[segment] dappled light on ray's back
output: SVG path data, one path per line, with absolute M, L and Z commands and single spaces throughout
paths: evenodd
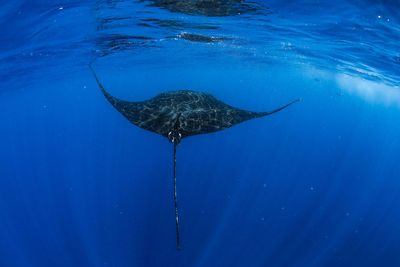
M 24 1 L 16 0 L 0 7 L 0 256 L 0 266 L 197 266 L 298 266 L 302 267 L 359 266 L 400 266 L 399 246 L 400 234 L 400 183 L 398 171 L 400 144 L 400 38 L 399 3 L 395 1 L 358 0 L 320 1 L 172 0 Z

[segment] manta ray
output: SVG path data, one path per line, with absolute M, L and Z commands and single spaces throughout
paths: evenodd
M 224 103 L 208 93 L 188 90 L 169 91 L 165 92 L 145 101 L 133 102 L 118 99 L 107 92 L 102 85 L 91 65 L 88 65 L 100 89 L 106 98 L 112 105 L 116 109 L 132 123 L 141 128 L 161 135 L 167 138 L 174 146 L 174 166 L 173 170 L 174 182 L 174 195 L 177 241 L 177 249 L 180 250 L 180 246 L 176 183 L 176 148 L 180 143 L 182 139 L 190 136 L 215 132 L 228 128 L 245 121 L 270 115 L 279 111 L 302 99 L 297 99 L 283 106 L 271 111 L 263 112 L 254 112 L 236 108 Z

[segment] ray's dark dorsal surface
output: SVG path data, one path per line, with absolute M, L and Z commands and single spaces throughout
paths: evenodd
M 284 106 L 272 111 L 264 112 L 253 112 L 235 108 L 220 101 L 211 95 L 206 93 L 188 90 L 170 91 L 162 93 L 148 100 L 139 102 L 130 102 L 118 99 L 109 94 L 104 88 L 95 75 L 99 86 L 107 99 L 115 108 L 131 122 L 139 127 L 159 134 L 170 139 L 171 142 L 174 141 L 179 143 L 181 139 L 190 136 L 214 132 L 225 129 L 250 119 L 266 116 L 281 110 L 300 100 L 298 99 Z M 96 75 L 93 70 L 93 74 Z
M 262 117 L 272 114 L 281 110 L 300 100 L 300 99 L 293 101 L 288 104 L 274 110 L 265 112 L 255 112 L 239 109 L 226 104 L 209 94 L 201 92 L 186 90 L 170 91 L 162 93 L 146 101 L 132 102 L 121 100 L 114 97 L 105 90 L 98 78 L 91 65 L 89 65 L 90 69 L 96 80 L 102 92 L 109 102 L 123 115 L 132 123 L 139 127 L 159 134 L 168 138 L 171 143 L 174 143 L 174 192 L 176 223 L 178 250 L 180 249 L 179 240 L 178 213 L 176 195 L 176 147 L 180 142 L 182 138 L 200 134 L 204 134 L 222 130 L 251 119 Z

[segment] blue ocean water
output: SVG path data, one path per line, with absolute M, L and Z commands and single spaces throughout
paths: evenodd
M 400 176 L 399 172 L 400 140 L 400 3 L 396 0 L 311 1 L 167 0 L 135 1 L 119 0 L 75 1 L 2 1 L 0 13 L 0 266 L 293 266 L 400 266 Z M 188 89 L 206 92 L 235 107 L 257 111 L 272 110 L 300 97 L 304 100 L 271 116 L 248 121 L 221 132 L 184 138 L 177 148 L 177 183 L 180 230 L 182 250 L 177 252 L 173 195 L 173 147 L 165 138 L 132 125 L 105 100 L 87 66 L 94 59 L 93 66 L 105 88 L 119 98 L 134 101 L 145 100 L 167 90 Z

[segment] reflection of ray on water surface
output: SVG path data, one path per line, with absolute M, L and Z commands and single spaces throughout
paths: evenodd
M 243 14 L 248 13 L 256 13 L 261 12 L 262 6 L 259 4 L 237 0 L 171 0 L 152 0 L 150 6 L 154 6 L 164 8 L 169 10 L 173 12 L 176 12 L 194 15 L 211 16 L 231 16 Z
M 101 35 L 96 39 L 96 43 L 99 47 L 98 51 L 100 51 L 102 56 L 108 55 L 120 51 L 130 49 L 134 49 L 140 47 L 156 47 L 155 42 L 152 37 L 140 36 L 121 35 L 115 34 L 108 34 L 106 35 Z
M 176 37 L 189 41 L 200 42 L 209 42 L 207 43 L 213 42 L 217 42 L 225 40 L 229 39 L 228 38 L 222 37 L 218 37 L 208 36 L 196 34 L 186 33 L 185 32 L 180 34 Z

